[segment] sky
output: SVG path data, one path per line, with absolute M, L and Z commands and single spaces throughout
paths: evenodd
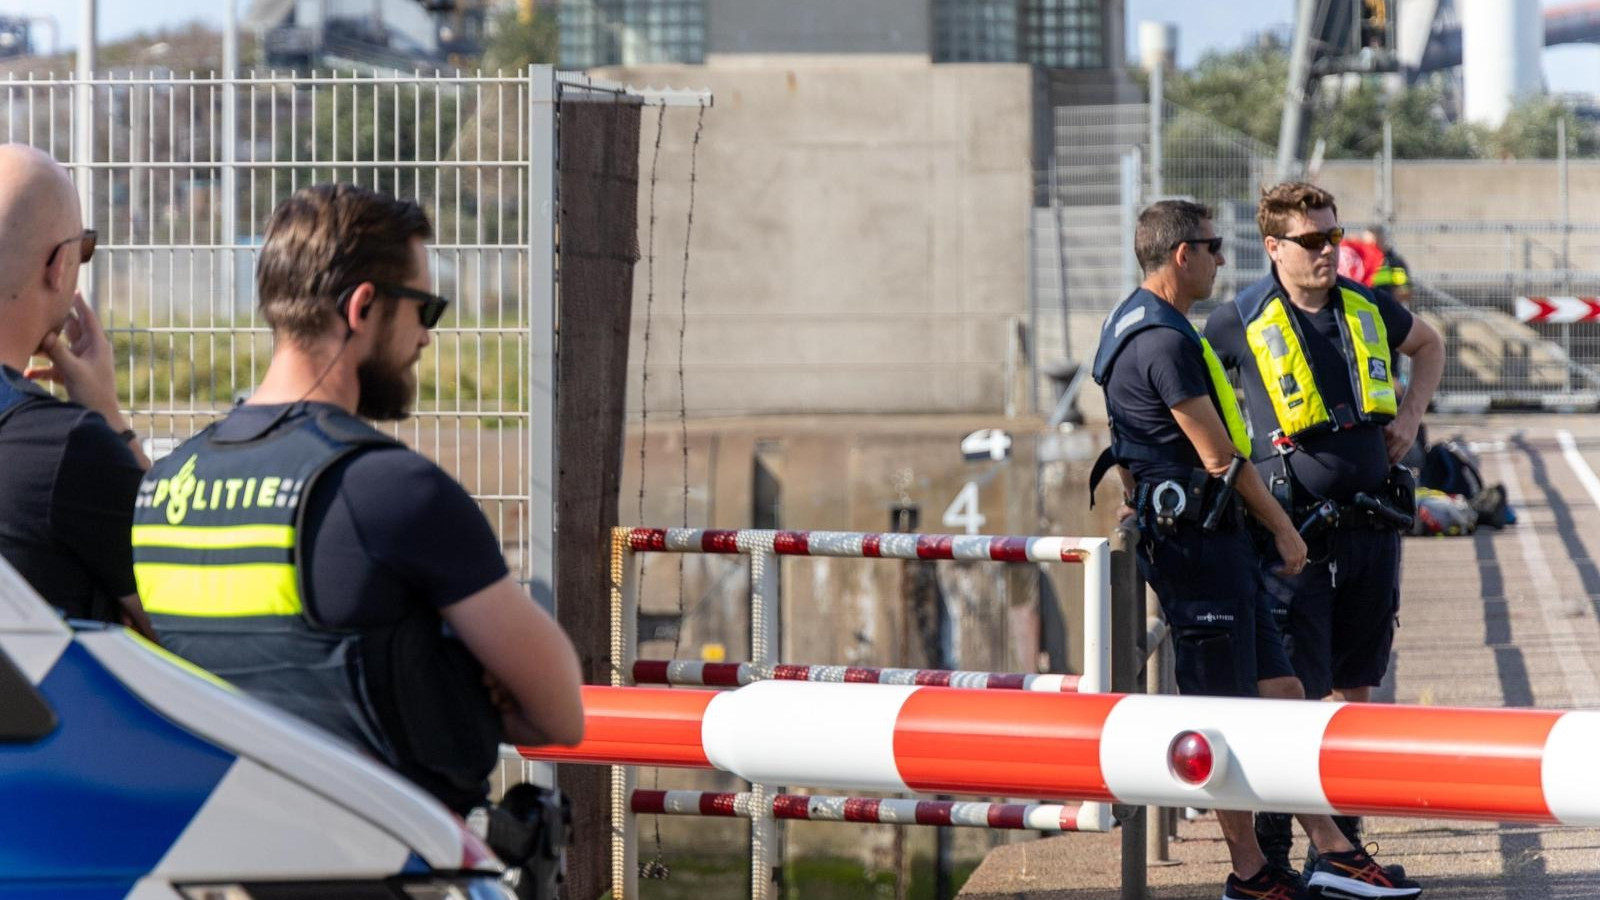
M 1129 62 L 1137 61 L 1138 22 L 1146 20 L 1171 22 L 1179 27 L 1178 64 L 1184 68 L 1191 66 L 1209 50 L 1235 47 L 1245 43 L 1262 30 L 1281 29 L 1286 35 L 1296 6 L 1294 0 L 1227 0 L 1223 2 L 1195 3 L 1190 0 L 1125 0 Z M 1543 60 L 1547 86 L 1556 93 L 1600 94 L 1600 45 L 1569 45 L 1545 50 Z M 1544 9 L 1569 4 L 1573 0 L 1540 0 Z

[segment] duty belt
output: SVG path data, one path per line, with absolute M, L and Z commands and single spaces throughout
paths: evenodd
M 1204 469 L 1194 469 L 1185 481 L 1173 479 L 1141 482 L 1137 488 L 1134 505 L 1141 522 L 1149 524 L 1162 533 L 1172 534 L 1183 521 L 1198 526 L 1204 531 L 1213 532 L 1225 527 L 1236 527 L 1240 522 L 1238 505 L 1234 501 L 1233 482 L 1243 464 L 1243 458 L 1236 458 L 1224 478 L 1211 477 Z

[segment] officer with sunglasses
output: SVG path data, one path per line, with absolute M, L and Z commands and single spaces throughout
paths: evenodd
M 433 463 L 368 423 L 405 419 L 418 392 L 417 363 L 449 301 L 429 291 L 428 217 L 417 204 L 344 183 L 302 189 L 277 206 L 256 265 L 260 312 L 273 331 L 274 351 L 263 381 L 247 401 L 158 462 L 138 489 L 133 533 L 135 574 L 155 627 L 169 648 L 257 697 L 300 716 L 385 762 L 462 815 L 483 807 L 500 743 L 576 743 L 583 731 L 578 658 L 569 639 L 508 571 L 499 540 L 465 489 Z M 496 850 L 542 854 L 551 844 L 523 836 Z M 520 833 L 514 824 L 490 829 L 497 836 Z M 548 807 L 533 802 L 518 815 Z
M 1337 275 L 1338 247 L 1344 236 L 1333 195 L 1308 183 L 1283 183 L 1264 191 L 1258 206 L 1258 225 L 1271 265 L 1270 273 L 1211 314 L 1204 331 L 1223 366 L 1236 372 L 1251 428 L 1251 454 L 1279 505 L 1308 537 L 1310 560 L 1299 574 L 1264 569 L 1296 672 L 1308 697 L 1368 701 L 1387 670 L 1399 603 L 1400 535 L 1414 512 L 1410 471 L 1396 465 L 1414 442 L 1423 415 L 1443 372 L 1444 348 L 1437 331 L 1390 298 Z M 1307 863 L 1312 880 L 1351 868 L 1375 884 L 1404 882 L 1403 873 L 1381 871 L 1369 859 L 1327 852 Z M 1264 814 L 1256 820 L 1262 848 L 1277 865 L 1287 865 L 1292 842 L 1287 816 Z M 1412 385 L 1402 398 L 1396 388 L 1396 369 L 1401 355 L 1413 360 Z M 1360 846 L 1359 819 L 1339 818 L 1350 842 Z
M 95 253 L 96 232 L 82 226 L 78 195 L 66 171 L 47 154 L 25 145 L 0 145 L 0 375 L 0 552 L 50 604 L 74 618 L 124 622 L 152 636 L 136 591 L 129 542 L 133 500 L 146 463 L 136 435 L 119 409 L 111 346 L 95 313 L 76 290 L 79 270 Z M 68 400 L 56 399 L 34 379 L 61 384 Z
M 1233 390 L 1214 352 L 1186 317 L 1193 304 L 1211 295 L 1218 268 L 1226 263 L 1207 208 L 1184 200 L 1158 201 L 1140 215 L 1133 243 L 1145 278 L 1141 286 L 1112 312 L 1103 328 L 1092 374 L 1105 391 L 1112 444 L 1091 473 L 1090 496 L 1103 476 L 1115 467 L 1123 486 L 1124 515 L 1137 516 L 1140 532 L 1140 568 L 1158 597 L 1174 637 L 1179 691 L 1187 695 L 1303 698 L 1272 618 L 1255 551 L 1244 529 L 1245 510 L 1271 532 L 1283 571 L 1292 574 L 1305 562 L 1305 545 L 1285 512 L 1275 504 L 1247 457 L 1250 439 Z M 1293 900 L 1307 895 L 1305 886 L 1285 867 L 1270 865 L 1258 847 L 1248 812 L 1217 812 L 1233 866 L 1222 895 L 1225 900 L 1271 897 Z M 1331 849 L 1355 853 L 1328 816 L 1304 816 L 1301 824 Z M 1417 892 L 1403 890 L 1381 895 L 1407 899 Z

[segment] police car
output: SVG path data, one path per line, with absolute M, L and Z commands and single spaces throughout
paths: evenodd
M 0 559 L 0 900 L 44 897 L 147 900 L 381 900 L 510 900 L 516 896 L 500 879 L 502 864 L 461 820 L 418 788 L 320 732 L 233 689 L 121 628 L 65 623 L 4 561 Z

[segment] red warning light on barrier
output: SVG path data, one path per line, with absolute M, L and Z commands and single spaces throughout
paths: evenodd
M 1196 731 L 1184 731 L 1175 738 L 1169 748 L 1169 765 L 1174 775 L 1186 784 L 1197 787 L 1202 786 L 1210 780 L 1214 769 L 1215 757 L 1211 744 L 1206 735 Z

